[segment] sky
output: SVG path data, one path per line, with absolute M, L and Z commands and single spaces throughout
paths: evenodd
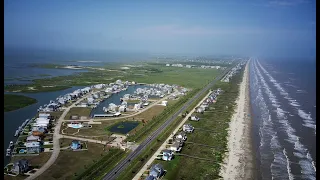
M 72 1 L 56 0 L 52 1 L 34 0 L 29 1 L 21 0 L 4 0 L 4 47 L 23 48 L 73 49 L 80 50 L 110 50 L 155 53 L 188 53 L 212 55 L 217 54 L 223 54 L 253 56 L 306 57 L 315 57 L 316 37 L 316 13 L 315 0 L 238 0 L 190 1 L 186 0 L 180 1 L 141 1 L 137 0 L 107 1 L 103 0 L 87 1 L 82 0 Z

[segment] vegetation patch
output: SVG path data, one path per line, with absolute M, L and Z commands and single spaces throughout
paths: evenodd
M 32 104 L 37 103 L 37 101 L 36 99 L 21 95 L 8 94 L 4 94 L 4 112 L 7 112 L 15 110 L 28 106 Z
M 87 142 L 88 150 L 84 151 L 61 151 L 58 158 L 52 166 L 41 175 L 37 179 L 44 179 L 48 180 L 55 179 L 74 179 L 78 177 L 83 173 L 90 169 L 90 167 L 103 157 L 109 157 L 105 159 L 111 158 L 115 154 L 119 152 L 124 152 L 117 149 L 108 149 L 104 145 Z M 63 139 L 62 146 L 67 146 L 71 144 L 70 140 Z M 113 166 L 109 163 L 105 163 L 103 167 L 108 166 Z
M 187 122 L 191 124 L 197 129 L 193 132 L 195 133 L 188 134 L 188 139 L 182 149 L 181 154 L 185 154 L 207 159 L 211 159 L 213 161 L 207 161 L 199 159 L 182 156 L 179 157 L 170 162 L 161 161 L 168 173 L 163 177 L 166 179 L 219 179 L 220 163 L 222 163 L 224 155 L 227 150 L 227 129 L 233 113 L 234 113 L 235 103 L 234 103 L 238 95 L 239 85 L 242 79 L 243 71 L 241 73 L 235 76 L 230 83 L 224 83 L 220 82 L 215 85 L 214 89 L 221 88 L 224 92 L 218 96 L 218 101 L 210 106 L 214 108 L 214 110 L 203 114 L 197 114 L 200 118 L 199 122 L 191 121 Z M 193 165 L 197 164 L 197 166 Z
M 75 115 L 79 117 L 80 118 L 81 116 L 88 117 L 89 117 L 92 110 L 92 108 L 84 107 L 74 107 L 70 109 L 65 118 L 67 119 L 71 119 L 71 116 Z

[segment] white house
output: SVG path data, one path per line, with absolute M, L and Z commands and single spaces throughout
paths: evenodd
M 201 107 L 198 107 L 196 110 L 197 113 L 201 113 L 204 112 L 205 109 Z
M 93 104 L 94 103 L 94 99 L 92 97 L 88 97 L 87 100 L 88 105 L 89 104 Z
M 192 116 L 191 115 L 190 120 L 195 121 L 199 121 L 200 119 L 200 118 L 196 116 Z
M 126 106 L 125 105 L 121 105 L 119 108 L 119 112 L 126 112 Z
M 40 137 L 39 136 L 35 136 L 31 135 L 27 137 L 27 142 L 36 142 L 41 141 Z
M 115 83 L 119 85 L 123 83 L 122 82 L 120 79 L 118 81 L 117 79 Z
M 174 152 L 172 150 L 166 149 L 162 151 L 162 159 L 166 161 L 171 161 L 173 158 Z
M 180 152 L 182 148 L 182 143 L 181 143 L 177 141 L 176 141 L 170 146 L 170 150 L 177 152 Z
M 161 105 L 163 106 L 167 106 L 167 102 L 169 101 L 162 101 Z
M 183 132 L 179 132 L 175 135 L 175 139 L 179 139 L 183 141 L 185 141 L 187 138 L 186 133 L 182 131 Z
M 183 127 L 183 131 L 185 132 L 189 132 L 189 133 L 194 131 L 194 127 L 190 124 L 184 124 Z
M 166 64 L 166 66 L 170 66 L 170 64 Z

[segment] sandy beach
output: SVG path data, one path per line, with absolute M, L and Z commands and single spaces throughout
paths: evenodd
M 249 80 L 249 61 L 246 65 L 244 72 L 243 79 L 240 85 L 240 90 L 238 98 L 236 101 L 237 106 L 230 122 L 228 132 L 228 152 L 225 157 L 220 171 L 220 175 L 225 179 L 232 180 L 247 179 L 255 179 L 256 173 L 254 169 L 255 167 L 254 153 L 252 149 L 251 128 L 251 123 L 252 123 L 250 111 Z

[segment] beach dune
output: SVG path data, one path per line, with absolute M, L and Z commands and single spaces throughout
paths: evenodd
M 224 159 L 224 162 L 221 167 L 220 174 L 224 179 L 233 180 L 245 179 L 246 180 L 251 179 L 255 179 L 254 162 L 254 157 L 252 148 L 251 133 L 251 121 L 250 110 L 249 87 L 249 60 L 245 67 L 243 78 L 239 88 L 240 88 L 238 99 L 236 101 L 236 106 L 235 111 L 230 122 L 228 132 L 228 151 Z

